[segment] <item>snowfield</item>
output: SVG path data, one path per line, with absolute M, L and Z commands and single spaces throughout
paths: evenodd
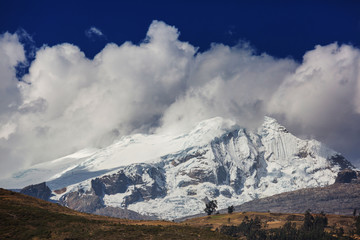
M 266 117 L 261 127 L 255 131 L 249 131 L 238 126 L 232 121 L 217 117 L 199 123 L 194 129 L 187 133 L 171 135 L 161 134 L 146 135 L 138 134 L 123 137 L 104 149 L 86 149 L 65 157 L 31 167 L 15 174 L 10 179 L 1 179 L 1 187 L 10 188 L 20 188 L 45 181 L 52 190 L 60 189 L 66 187 L 66 191 L 59 194 L 54 193 L 51 199 L 70 206 L 69 193 L 78 192 L 78 199 L 92 196 L 101 199 L 103 207 L 109 206 L 129 209 L 145 215 L 153 215 L 166 219 L 173 219 L 202 212 L 206 201 L 216 199 L 220 208 L 243 203 L 254 199 L 303 188 L 329 185 L 334 182 L 338 172 L 343 168 L 353 166 L 340 155 L 316 140 L 302 140 L 291 134 L 273 118 Z M 84 211 L 92 212 L 96 210 L 84 208 Z

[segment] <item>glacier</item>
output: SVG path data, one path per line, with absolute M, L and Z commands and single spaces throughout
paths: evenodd
M 53 192 L 51 200 L 80 211 L 93 212 L 100 208 L 109 207 L 128 209 L 144 215 L 155 216 L 164 219 L 174 219 L 203 212 L 206 200 L 217 200 L 220 209 L 232 205 L 238 205 L 251 200 L 303 188 L 325 186 L 333 183 L 340 170 L 354 167 L 342 155 L 315 140 L 300 139 L 292 134 L 273 118 L 265 117 L 263 124 L 257 129 L 252 131 L 238 126 L 235 121 L 217 117 L 200 122 L 189 132 L 178 134 L 136 134 L 122 137 L 107 147 L 100 149 L 85 149 L 71 155 L 45 163 L 35 165 L 28 169 L 16 173 L 10 178 L 0 180 L 1 187 L 12 188 L 21 188 L 27 185 L 45 181 Z

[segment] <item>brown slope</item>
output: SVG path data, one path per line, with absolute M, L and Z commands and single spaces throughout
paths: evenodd
M 355 208 L 360 209 L 360 184 L 356 183 L 338 183 L 324 187 L 300 189 L 295 191 L 278 194 L 270 197 L 254 200 L 235 207 L 236 211 L 278 212 L 287 213 L 303 213 L 308 209 L 318 213 L 322 211 L 326 213 L 333 214 L 352 215 Z
M 184 226 L 170 222 L 160 221 L 139 221 L 113 218 L 77 212 L 62 206 L 21 194 L 2 189 L 0 189 L 0 239 L 229 239 L 227 237 L 207 229 L 196 227 Z

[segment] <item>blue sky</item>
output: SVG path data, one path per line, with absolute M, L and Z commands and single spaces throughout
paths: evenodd
M 274 117 L 296 135 L 305 138 L 316 138 L 342 154 L 360 167 L 360 29 L 360 1 L 354 1 L 195 1 L 38 1 L 0 0 L 0 156 L 0 174 L 8 174 L 23 167 L 61 157 L 86 147 L 104 147 L 120 136 L 139 132 L 150 133 L 175 129 L 188 130 L 198 122 L 216 116 L 233 119 L 240 125 L 249 128 L 254 128 L 260 125 L 265 115 Z
M 127 40 L 137 43 L 144 39 L 144 34 L 152 20 L 160 20 L 177 27 L 181 33 L 180 39 L 189 42 L 198 47 L 203 51 L 209 48 L 212 42 L 223 43 L 231 46 L 242 40 L 248 41 L 260 52 L 264 52 L 277 57 L 292 57 L 300 61 L 305 52 L 314 48 L 316 44 L 324 45 L 335 42 L 344 43 L 349 43 L 355 46 L 360 46 L 360 3 L 354 0 L 336 1 L 138 1 L 47 1 L 41 0 L 37 1 L 1 0 L 0 5 L 0 32 L 8 31 L 13 32 L 21 28 L 27 31 L 33 38 L 38 47 L 44 44 L 53 45 L 64 42 L 72 43 L 78 46 L 91 58 L 101 50 L 107 42 L 114 42 L 120 44 Z M 84 32 L 93 26 L 101 30 L 107 37 L 91 41 L 85 36 Z

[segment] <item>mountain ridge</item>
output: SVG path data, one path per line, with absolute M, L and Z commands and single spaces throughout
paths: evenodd
M 205 201 L 216 198 L 221 208 L 288 191 L 309 187 L 325 186 L 333 183 L 341 169 L 354 167 L 343 156 L 315 140 L 302 140 L 293 135 L 273 118 L 265 117 L 263 125 L 253 132 L 240 127 L 235 122 L 218 117 L 200 122 L 192 131 L 174 136 L 170 135 L 145 135 L 139 134 L 123 137 L 118 141 L 104 149 L 93 152 L 86 150 L 75 155 L 75 165 L 63 167 L 62 172 L 54 174 L 46 167 L 41 170 L 53 174 L 51 180 L 49 185 L 53 192 L 52 200 L 81 211 L 93 212 L 100 208 L 111 207 L 129 209 L 144 215 L 155 215 L 161 218 L 172 219 L 201 212 Z M 57 183 L 69 178 L 75 182 L 66 186 Z M 87 198 L 98 204 L 93 205 L 79 204 Z M 63 158 L 55 163 L 72 162 L 70 158 Z M 65 191 L 58 195 L 54 190 L 65 187 Z M 81 176 L 89 177 L 82 181 Z

